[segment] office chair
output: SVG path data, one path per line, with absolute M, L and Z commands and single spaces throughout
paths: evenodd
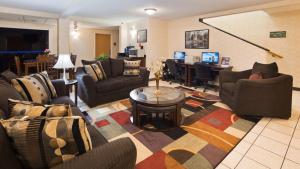
M 195 73 L 194 82 L 197 84 L 199 84 L 200 81 L 202 83 L 204 88 L 203 92 L 205 92 L 206 91 L 208 87 L 208 83 L 209 81 L 213 81 L 215 79 L 214 74 L 212 70 L 210 65 L 203 63 L 198 62 L 194 64 L 195 69 Z
M 168 70 L 169 77 L 170 75 L 175 82 L 180 82 L 178 83 L 182 84 L 182 82 L 185 78 L 184 74 L 185 74 L 183 69 L 177 64 L 175 60 L 171 59 L 167 59 L 166 61 L 166 65 Z M 170 85 L 172 82 L 171 80 Z

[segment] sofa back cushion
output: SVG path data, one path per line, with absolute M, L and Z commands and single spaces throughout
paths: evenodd
M 4 119 L 9 118 L 10 116 L 10 112 L 8 110 L 8 100 L 9 98 L 18 100 L 22 100 L 22 96 L 17 92 L 18 91 L 6 82 L 0 80 L 0 91 L 1 95 L 0 100 L 0 108 L 3 112 Z
M 89 133 L 86 124 L 82 118 L 77 116 L 73 116 L 71 117 L 56 117 L 50 118 L 42 117 L 28 118 L 22 117 L 24 118 L 17 117 L 1 121 L 2 124 L 5 129 L 8 136 L 12 141 L 13 146 L 17 152 L 19 158 L 25 168 L 39 169 L 44 168 L 50 168 L 61 163 L 74 158 L 93 149 Z
M 83 66 L 92 64 L 96 64 L 97 62 L 97 60 L 87 61 L 89 60 L 81 60 L 81 61 L 83 65 Z
M 5 130 L 1 124 L 0 125 L 0 162 L 0 168 L 3 169 L 22 169 L 22 168 L 21 164 L 16 155 L 14 150 L 13 149 L 8 136 L 7 135 Z
M 124 71 L 124 60 L 120 59 L 111 59 L 111 65 L 112 77 L 122 76 Z
M 256 62 L 253 66 L 252 74 L 253 73 L 261 73 L 263 78 L 265 79 L 269 78 L 273 78 L 278 76 L 278 67 L 276 63 L 275 62 L 273 63 L 267 64 L 263 64 Z
M 6 82 L 11 83 L 11 80 L 14 79 L 18 78 L 18 76 L 14 73 L 8 70 L 5 71 L 0 74 L 0 77 L 6 81 Z
M 98 61 L 98 64 L 100 62 L 105 73 L 107 78 L 108 78 L 112 77 L 111 66 L 110 59 L 109 59 L 102 61 Z

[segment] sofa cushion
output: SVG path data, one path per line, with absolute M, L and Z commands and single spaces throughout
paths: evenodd
M 20 162 L 16 156 L 12 146 L 10 143 L 9 137 L 7 135 L 5 130 L 1 124 L 0 125 L 0 150 L 1 154 L 0 155 L 0 168 L 3 169 L 20 169 L 24 168 L 22 167 Z
M 228 83 L 223 83 L 222 85 L 222 89 L 226 92 L 232 95 L 234 94 L 236 85 L 235 83 L 226 82 Z
M 17 92 L 18 91 L 6 82 L 2 81 L 0 81 L 0 91 L 1 95 L 0 100 L 0 109 L 2 109 L 4 114 L 4 118 L 8 118 L 10 116 L 10 112 L 8 110 L 8 100 L 9 98 L 18 100 L 22 100 L 22 96 Z
M 110 59 L 109 59 L 102 61 L 98 61 L 98 64 L 100 62 L 102 66 L 107 78 L 110 78 L 112 76 L 111 67 Z
M 96 88 L 97 92 L 101 93 L 102 92 L 106 93 L 111 91 L 120 89 L 124 87 L 125 86 L 124 83 L 121 78 L 117 77 L 116 78 L 112 78 L 102 81 L 97 82 L 96 84 Z
M 112 77 L 122 76 L 123 75 L 124 67 L 124 61 L 121 59 L 111 59 L 111 63 Z
M 0 77 L 6 81 L 6 82 L 11 83 L 11 80 L 14 79 L 18 78 L 18 76 L 14 73 L 8 70 L 5 71 L 0 74 Z
M 275 62 L 273 63 L 267 64 L 263 64 L 256 62 L 253 66 L 253 67 L 252 73 L 262 73 L 263 78 L 265 79 L 269 78 L 273 78 L 277 76 L 278 76 L 278 67 L 276 63 Z
M 67 96 L 60 96 L 62 97 L 58 97 L 54 99 L 52 99 L 51 104 L 62 104 L 69 105 L 73 107 L 75 107 L 76 106 L 74 102 Z
M 92 150 L 92 145 L 89 133 L 86 124 L 82 118 L 77 116 L 71 117 L 60 117 L 48 118 L 44 117 L 28 118 L 22 118 L 22 120 L 16 118 L 7 120 L 0 121 L 6 130 L 8 136 L 13 140 L 12 143 L 17 152 L 18 156 L 24 167 L 27 168 L 37 169 L 44 168 L 50 168 L 61 163 L 74 158 L 91 150 Z M 29 135 L 31 139 L 27 139 Z
M 134 61 L 130 61 L 124 60 L 124 71 L 123 75 L 126 76 L 136 76 L 140 74 L 140 65 L 141 61 L 140 60 Z
M 35 103 L 46 104 L 50 103 L 51 99 L 51 93 L 48 89 L 45 83 L 39 77 L 35 76 L 26 76 L 22 78 L 13 79 L 12 82 L 12 83 L 14 87 L 20 94 L 23 98 L 23 100 L 35 102 Z
M 89 60 L 81 60 L 81 61 L 83 65 L 83 66 L 92 64 L 96 64 L 97 62 L 97 60 L 87 61 Z
M 106 75 L 102 67 L 101 63 L 94 63 L 96 64 L 86 65 L 85 64 L 84 68 L 87 74 L 92 77 L 92 78 L 95 82 L 100 81 L 106 79 Z
M 60 105 L 45 105 L 37 104 L 32 102 L 9 99 L 8 101 L 9 107 L 10 116 L 12 117 L 17 116 L 26 116 L 35 117 L 40 116 L 53 117 L 72 116 L 72 111 L 70 106 L 68 105 L 58 104 Z

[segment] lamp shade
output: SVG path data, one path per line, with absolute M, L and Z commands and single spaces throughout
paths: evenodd
M 68 54 L 60 54 L 58 58 L 58 60 L 56 64 L 55 64 L 53 68 L 58 69 L 66 69 L 73 68 L 75 67 L 70 58 L 70 55 Z

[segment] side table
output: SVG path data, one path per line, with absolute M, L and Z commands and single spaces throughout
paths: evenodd
M 75 99 L 75 103 L 77 107 L 77 102 L 78 92 L 77 94 L 78 86 L 78 81 L 76 80 L 68 80 L 64 82 L 66 83 L 65 84 L 68 88 L 70 92 L 70 88 L 71 90 L 73 85 L 75 89 L 75 96 L 74 94 Z

